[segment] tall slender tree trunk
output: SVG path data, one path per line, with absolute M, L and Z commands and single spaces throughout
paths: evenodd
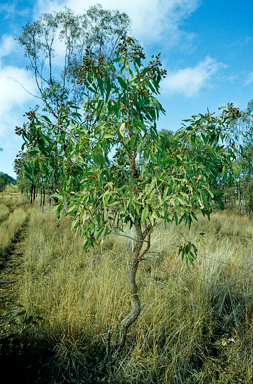
M 30 197 L 30 201 L 32 205 L 33 199 L 33 183 L 31 186 Z
M 240 180 L 238 183 L 238 199 L 239 211 L 239 215 L 241 215 L 241 195 L 240 184 Z

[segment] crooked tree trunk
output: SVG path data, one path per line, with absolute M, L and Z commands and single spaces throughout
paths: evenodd
M 139 263 L 144 255 L 150 247 L 150 225 L 143 233 L 142 231 L 140 221 L 136 226 L 137 243 L 134 248 L 132 260 L 130 265 L 129 276 L 129 291 L 132 309 L 132 310 L 122 321 L 120 325 L 117 344 L 116 349 L 118 354 L 121 352 L 124 346 L 126 339 L 127 332 L 129 328 L 137 319 L 140 313 L 140 301 L 138 295 L 138 290 L 136 282 L 136 275 Z M 144 241 L 148 234 L 147 248 L 140 254 L 140 252 Z

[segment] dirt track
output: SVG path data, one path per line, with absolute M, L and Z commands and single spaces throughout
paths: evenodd
M 18 299 L 19 283 L 22 278 L 22 243 L 26 233 L 26 229 L 29 218 L 25 222 L 6 251 L 0 250 L 0 339 L 4 339 L 11 334 L 17 332 L 14 322 L 16 319 L 16 314 L 18 310 Z M 22 373 L 20 376 L 20 369 L 22 366 L 22 350 L 23 346 L 21 340 L 18 339 L 9 346 L 9 342 L 4 344 L 0 350 L 0 383 L 22 383 Z

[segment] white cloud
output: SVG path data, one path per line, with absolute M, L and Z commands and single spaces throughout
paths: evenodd
M 253 72 L 250 72 L 247 77 L 246 82 L 245 80 L 245 85 L 248 85 L 253 82 Z
M 11 66 L 6 66 L 2 67 L 0 64 L 0 103 L 1 107 L 0 112 L 0 135 L 4 135 L 7 130 L 13 129 L 20 121 L 20 115 L 16 113 L 21 107 L 25 106 L 26 103 L 30 102 L 34 105 L 34 98 L 28 92 L 24 90 L 20 84 L 32 93 L 36 95 L 36 86 L 34 80 L 30 74 L 24 69 L 19 68 Z M 23 120 L 23 117 L 21 113 L 21 120 Z
M 163 81 L 161 87 L 162 93 L 176 93 L 183 94 L 188 97 L 191 97 L 195 95 L 205 86 L 211 78 L 220 68 L 225 67 L 222 63 L 219 63 L 215 60 L 208 56 L 206 58 L 194 67 L 189 67 L 172 72 L 169 72 L 167 77 Z
M 0 44 L 0 127 L 0 147 L 3 147 L 4 152 L 1 152 L 0 171 L 4 171 L 13 176 L 15 176 L 13 172 L 13 162 L 16 154 L 20 148 L 21 143 L 21 139 L 15 135 L 15 125 L 22 126 L 24 120 L 23 113 L 29 110 L 29 106 L 33 107 L 36 103 L 35 98 L 23 89 L 25 88 L 34 95 L 37 91 L 33 76 L 23 68 L 18 68 L 17 66 L 5 65 L 6 60 L 12 59 L 17 54 L 22 57 L 23 53 L 16 40 L 10 35 L 4 34 L 1 39 Z
M 29 111 L 29 106 L 33 107 L 36 103 L 36 99 L 23 89 L 21 85 L 17 81 L 19 82 L 32 93 L 36 93 L 36 86 L 31 74 L 24 69 L 12 66 L 2 66 L 0 61 L 0 143 L 0 147 L 3 147 L 3 152 L 1 152 L 0 171 L 3 171 L 15 177 L 13 170 L 13 164 L 16 154 L 20 149 L 22 141 L 15 133 L 15 126 L 22 126 L 25 119 L 23 116 L 24 112 Z
M 52 0 L 38 0 L 35 10 L 35 19 L 41 12 L 46 13 L 54 11 L 60 11 L 65 5 L 77 13 L 83 13 L 84 9 L 88 9 L 89 7 L 100 3 L 104 9 L 115 10 L 122 12 L 126 12 L 132 21 L 132 30 L 133 36 L 140 40 L 141 43 L 149 44 L 161 40 L 166 36 L 166 44 L 174 44 L 179 42 L 181 36 L 187 37 L 187 33 L 180 31 L 180 26 L 183 20 L 187 18 L 197 9 L 200 4 L 200 0 L 130 0 L 126 1 L 110 0 L 86 0 L 85 4 L 79 0 L 66 0 L 62 1 Z M 192 34 L 188 35 L 192 38 Z
M 0 46 L 0 123 L 0 135 L 2 136 L 6 133 L 8 133 L 10 128 L 14 130 L 15 126 L 20 120 L 20 115 L 16 114 L 18 109 L 24 107 L 26 103 L 34 101 L 34 97 L 28 93 L 36 94 L 37 90 L 33 76 L 23 68 L 19 68 L 16 66 L 4 65 L 4 59 L 16 53 L 20 53 L 23 57 L 23 53 L 16 40 L 10 35 L 4 34 L 1 39 Z M 22 111 L 21 113 L 21 120 L 23 120 Z M 25 91 L 26 88 L 29 92 Z
M 14 52 L 18 50 L 19 49 L 17 41 L 13 38 L 13 36 L 6 34 L 5 33 L 2 37 L 2 40 L 0 44 L 0 60 L 4 57 L 9 55 L 9 54 Z

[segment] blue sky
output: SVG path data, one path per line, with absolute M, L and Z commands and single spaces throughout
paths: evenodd
M 158 124 L 159 129 L 166 128 L 174 131 L 180 128 L 182 120 L 199 113 L 205 113 L 208 107 L 211 112 L 218 112 L 217 107 L 232 102 L 241 109 L 245 109 L 249 101 L 253 99 L 253 0 L 236 1 L 218 0 L 131 0 L 124 1 L 112 0 L 64 0 L 10 1 L 0 0 L 0 149 L 0 171 L 15 177 L 13 166 L 14 159 L 22 144 L 21 139 L 14 134 L 15 125 L 21 126 L 24 121 L 24 113 L 37 104 L 38 100 L 25 91 L 25 87 L 32 95 L 37 93 L 33 77 L 24 67 L 29 64 L 15 38 L 20 35 L 27 22 L 36 20 L 40 14 L 61 10 L 65 5 L 77 13 L 81 13 L 90 6 L 99 3 L 106 9 L 126 12 L 132 20 L 132 35 L 137 38 L 144 48 L 147 58 L 161 51 L 161 61 L 169 73 L 161 86 L 161 94 L 159 99 L 166 111 L 166 116 L 162 117 Z

